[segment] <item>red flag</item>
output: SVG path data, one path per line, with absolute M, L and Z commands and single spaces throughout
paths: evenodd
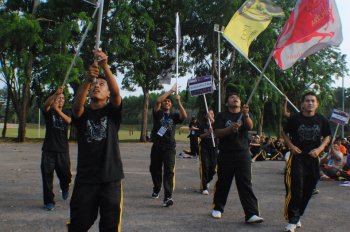
M 295 62 L 312 54 L 323 48 L 333 45 L 338 45 L 343 41 L 341 23 L 337 8 L 334 0 L 298 0 L 295 7 L 285 25 L 279 37 L 275 48 L 274 55 L 275 60 L 278 66 L 283 70 L 287 69 L 292 66 Z

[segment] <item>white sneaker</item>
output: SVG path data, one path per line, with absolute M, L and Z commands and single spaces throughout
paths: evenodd
M 211 214 L 213 218 L 220 219 L 221 218 L 221 214 L 222 214 L 220 211 L 216 210 L 212 210 L 212 213 Z
M 295 232 L 297 226 L 295 225 L 297 224 L 287 224 L 284 229 L 285 232 Z
M 253 216 L 249 218 L 249 219 L 245 222 L 250 224 L 257 223 L 261 223 L 265 220 L 264 219 L 256 215 L 253 215 Z
M 296 228 L 301 228 L 302 226 L 301 221 L 299 220 L 296 225 Z
M 203 190 L 202 193 L 204 195 L 209 195 L 209 191 L 207 190 Z

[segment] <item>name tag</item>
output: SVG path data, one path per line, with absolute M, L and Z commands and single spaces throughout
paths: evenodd
M 167 128 L 163 126 L 162 126 L 157 133 L 159 136 L 163 137 L 167 130 Z

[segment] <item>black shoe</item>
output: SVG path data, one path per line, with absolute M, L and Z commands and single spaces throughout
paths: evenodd
M 153 192 L 152 194 L 152 198 L 155 199 L 159 198 L 159 193 Z
M 69 191 L 62 191 L 62 198 L 63 200 L 67 200 L 69 196 Z
M 54 210 L 55 206 L 54 203 L 48 203 L 45 205 L 45 209 L 48 211 L 50 211 Z
M 172 205 L 173 205 L 173 201 L 172 198 L 168 198 L 164 200 L 163 203 L 163 207 L 168 207 Z

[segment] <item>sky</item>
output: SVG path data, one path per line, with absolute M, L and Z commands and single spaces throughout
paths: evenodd
M 346 57 L 348 70 L 350 70 L 350 16 L 349 12 L 350 8 L 350 0 L 336 0 L 336 3 L 341 20 L 342 23 L 343 41 L 339 47 L 340 47 L 342 53 L 347 55 Z M 121 94 L 123 97 L 128 96 L 138 96 L 142 94 L 141 88 L 137 88 L 136 91 L 131 92 L 121 89 Z M 187 82 L 188 76 L 179 77 L 178 84 L 180 86 L 180 90 L 186 89 Z M 344 88 L 350 88 L 350 76 L 344 76 Z M 173 77 L 171 85 L 163 85 L 164 90 L 169 90 L 176 81 Z M 339 80 L 335 80 L 334 86 L 342 87 L 342 79 L 340 78 Z M 120 74 L 117 78 L 118 83 L 121 87 L 122 78 Z

